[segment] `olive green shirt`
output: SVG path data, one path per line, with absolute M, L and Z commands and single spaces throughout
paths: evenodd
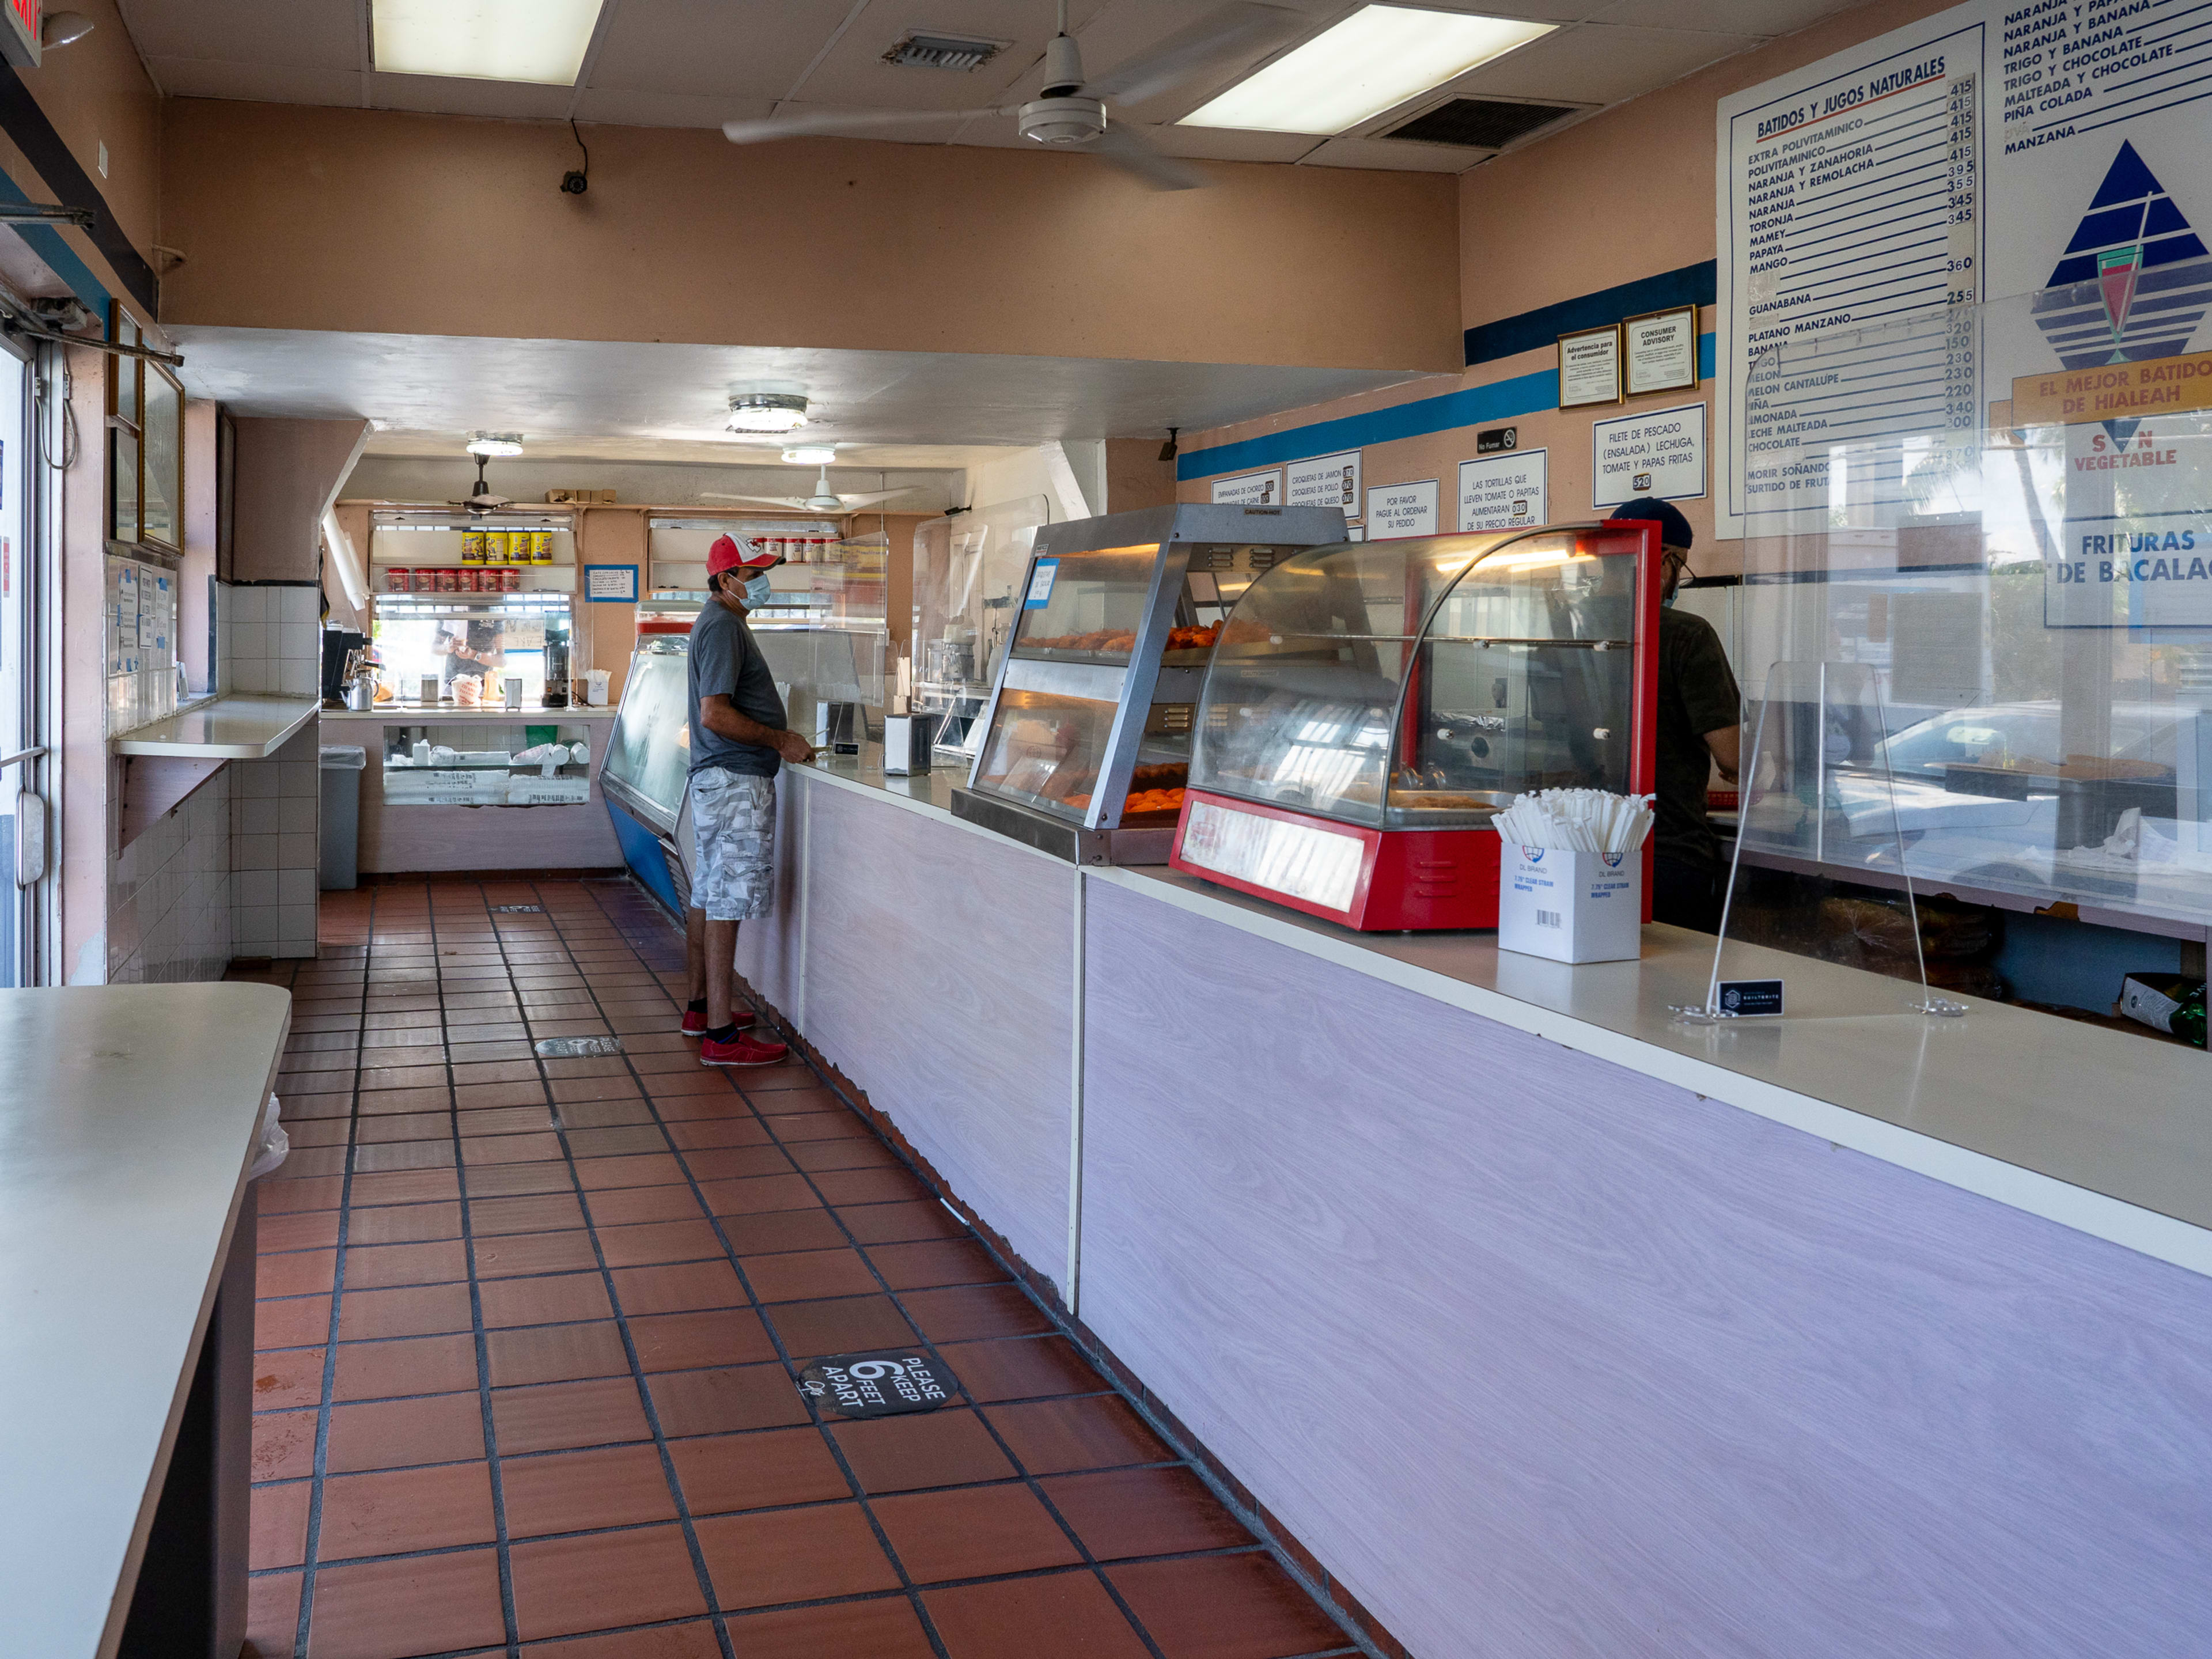
M 1657 684 L 1656 853 L 1660 857 L 1712 867 L 1719 863 L 1719 842 L 1708 817 L 1705 796 L 1713 763 L 1704 734 L 1738 725 L 1741 718 L 1740 690 L 1717 633 L 1706 621 L 1692 614 L 1666 608 L 1661 614 Z

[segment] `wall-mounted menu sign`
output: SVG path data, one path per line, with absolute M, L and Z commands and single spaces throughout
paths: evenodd
M 1231 504 L 1257 506 L 1279 506 L 1282 501 L 1282 474 L 1279 469 L 1214 480 L 1211 487 L 1211 501 L 1215 504 Z
M 1627 319 L 1624 323 L 1626 390 L 1630 397 L 1668 390 L 1692 387 L 1698 384 L 1698 309 L 1694 305 Z
M 1285 504 L 1293 507 L 1338 507 L 1349 519 L 1357 519 L 1360 513 L 1362 470 L 1360 451 L 1352 451 L 1295 462 L 1288 465 Z
M 1459 466 L 1457 528 L 1462 532 L 1540 526 L 1547 522 L 1547 451 L 1540 448 L 1462 462 Z
M 635 564 L 627 565 L 588 565 L 585 567 L 586 601 L 593 603 L 637 603 L 640 571 Z
M 1367 539 L 1375 540 L 1437 534 L 1439 483 L 1437 479 L 1370 488 L 1365 491 Z
M 1559 336 L 1559 405 L 1561 409 L 1620 402 L 1622 395 L 1620 326 L 1616 325 Z
M 1670 500 L 1700 498 L 1706 494 L 1706 405 L 1701 403 L 1596 422 L 1593 428 L 1593 506 L 1606 509 L 1645 495 Z

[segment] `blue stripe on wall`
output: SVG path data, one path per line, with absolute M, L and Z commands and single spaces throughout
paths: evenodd
M 1711 305 L 1717 301 L 1717 261 L 1708 260 L 1465 330 L 1465 362 L 1470 367 L 1554 344 L 1559 334 L 1601 326 L 1629 316 L 1688 304 Z
M 1181 454 L 1177 463 L 1178 480 L 1191 480 L 1250 471 L 1396 440 L 1491 423 L 1558 410 L 1557 369 L 1539 372 L 1443 395 Z M 1712 380 L 1716 358 L 1715 335 L 1707 332 L 1699 337 L 1698 363 L 1701 380 Z
M 54 228 L 46 226 L 21 225 L 11 228 L 43 260 L 58 279 L 104 323 L 108 319 L 112 295 Z M 28 204 L 32 198 L 6 174 L 0 172 L 0 200 L 13 204 Z

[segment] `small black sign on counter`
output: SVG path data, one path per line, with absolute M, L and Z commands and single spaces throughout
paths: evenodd
M 1517 427 L 1508 426 L 1478 432 L 1476 444 L 1478 456 L 1514 451 L 1517 447 Z
M 1719 1007 L 1724 1013 L 1736 1017 L 1778 1016 L 1784 1012 L 1784 981 L 1775 979 L 1730 981 L 1721 981 L 1718 988 Z
M 799 1373 L 799 1389 L 826 1412 L 850 1419 L 866 1419 L 933 1410 L 953 1401 L 958 1383 L 941 1361 L 921 1350 L 894 1350 L 833 1357 L 811 1361 Z

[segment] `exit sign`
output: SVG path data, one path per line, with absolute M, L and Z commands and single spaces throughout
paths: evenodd
M 43 0 L 5 0 L 4 9 L 0 9 L 0 15 L 4 15 L 4 27 L 0 27 L 0 55 L 9 64 L 24 67 L 38 67 L 41 58 L 40 44 Z

